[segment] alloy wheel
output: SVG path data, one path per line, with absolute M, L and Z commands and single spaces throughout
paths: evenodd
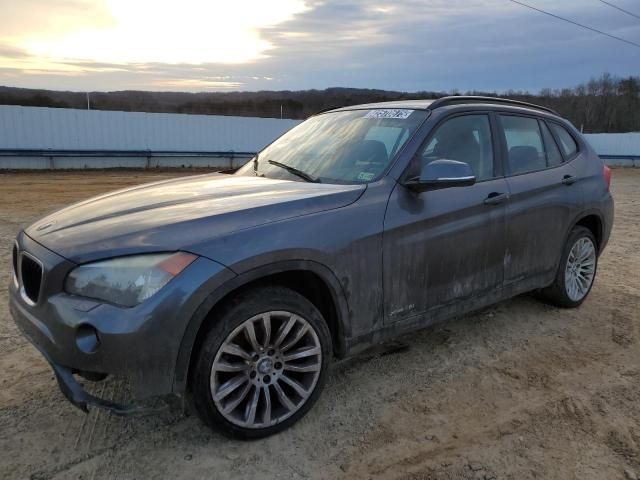
M 265 428 L 281 422 L 298 411 L 312 394 L 320 376 L 322 365 L 322 348 L 317 334 L 309 322 L 295 313 L 284 311 L 269 311 L 250 318 L 233 330 L 223 342 L 216 355 L 211 369 L 210 384 L 212 398 L 220 414 L 229 422 L 245 428 Z
M 571 249 L 566 263 L 565 272 L 565 287 L 567 295 L 571 300 L 576 302 L 582 300 L 589 291 L 594 279 L 596 262 L 596 249 L 594 244 L 590 238 L 586 237 L 581 237 L 575 243 Z

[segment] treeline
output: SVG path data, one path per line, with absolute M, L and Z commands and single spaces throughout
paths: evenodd
M 564 117 L 570 119 L 577 128 L 583 129 L 585 133 L 610 133 L 640 131 L 640 77 L 632 76 L 624 78 L 614 77 L 609 74 L 605 74 L 575 87 L 556 90 L 542 89 L 536 96 L 525 92 L 508 91 L 503 96 L 531 102 L 550 107 L 557 111 Z
M 237 92 L 204 92 L 200 93 L 129 91 L 107 92 L 90 92 L 89 97 L 90 109 L 105 110 L 269 117 L 302 119 L 327 108 L 374 102 L 408 99 L 433 99 L 448 95 L 457 95 L 461 92 L 425 91 L 413 93 L 370 89 L 331 88 L 323 90 Z M 555 90 L 544 89 L 536 94 L 524 91 L 510 91 L 499 94 L 495 92 L 469 91 L 464 94 L 504 97 L 531 102 L 550 107 L 572 121 L 576 127 L 587 133 L 640 131 L 640 77 L 621 78 L 604 74 L 576 87 Z M 87 93 L 0 87 L 0 104 L 65 108 L 87 108 Z

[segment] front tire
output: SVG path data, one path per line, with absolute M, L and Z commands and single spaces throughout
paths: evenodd
M 574 308 L 578 306 L 585 300 L 593 285 L 597 269 L 598 253 L 596 240 L 592 232 L 584 227 L 576 226 L 571 232 L 564 248 L 560 264 L 553 283 L 540 292 L 543 299 L 554 305 L 565 308 Z
M 292 290 L 277 286 L 266 286 L 242 293 L 226 303 L 213 321 L 200 347 L 192 381 L 194 404 L 201 418 L 209 425 L 220 429 L 229 436 L 248 439 L 265 437 L 286 429 L 302 417 L 315 403 L 323 387 L 332 350 L 330 334 L 326 323 L 319 311 L 309 300 Z

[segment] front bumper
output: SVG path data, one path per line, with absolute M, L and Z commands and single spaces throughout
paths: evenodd
M 139 405 L 131 404 L 131 405 L 119 403 L 97 397 L 85 391 L 81 384 L 76 380 L 71 369 L 57 364 L 51 360 L 46 352 L 38 349 L 48 362 L 53 370 L 60 389 L 67 400 L 75 406 L 86 413 L 90 412 L 88 407 L 91 406 L 107 410 L 116 415 L 121 416 L 126 416 L 152 412 L 156 410 Z
M 18 238 L 19 252 L 27 252 L 43 264 L 44 278 L 39 300 L 35 303 L 27 301 L 21 293 L 19 285 L 12 281 L 9 290 L 9 304 L 11 313 L 18 327 L 27 338 L 43 355 L 52 367 L 62 392 L 70 402 L 86 412 L 88 405 L 107 409 L 117 414 L 126 415 L 143 411 L 142 407 L 120 404 L 98 398 L 85 391 L 75 379 L 72 373 L 79 371 L 113 375 L 126 379 L 131 386 L 133 397 L 136 401 L 161 395 L 182 393 L 174 389 L 177 357 L 186 328 L 196 310 L 205 299 L 220 283 L 233 276 L 225 267 L 201 256 L 151 298 L 136 307 L 124 308 L 66 294 L 63 289 L 64 277 L 76 265 L 57 255 L 22 233 Z M 93 344 L 87 349 L 87 335 L 93 339 Z

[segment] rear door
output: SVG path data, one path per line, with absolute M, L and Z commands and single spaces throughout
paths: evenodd
M 582 202 L 581 190 L 577 182 L 577 173 L 569 158 L 562 155 L 557 139 L 544 119 L 531 116 L 508 114 L 499 114 L 500 121 L 510 197 L 507 213 L 507 231 L 505 265 L 505 286 L 520 281 L 540 282 L 540 277 L 549 278 L 555 273 L 569 223 Z
M 503 261 L 505 248 L 507 188 L 496 154 L 495 122 L 488 113 L 469 113 L 448 118 L 438 125 L 419 149 L 409 168 L 409 177 L 419 173 L 421 165 L 440 158 L 467 162 L 475 172 L 477 183 L 472 186 L 449 188 L 417 194 L 398 184 L 390 197 L 384 224 L 383 251 L 385 322 L 391 323 L 410 319 L 416 315 L 499 288 L 503 280 Z

